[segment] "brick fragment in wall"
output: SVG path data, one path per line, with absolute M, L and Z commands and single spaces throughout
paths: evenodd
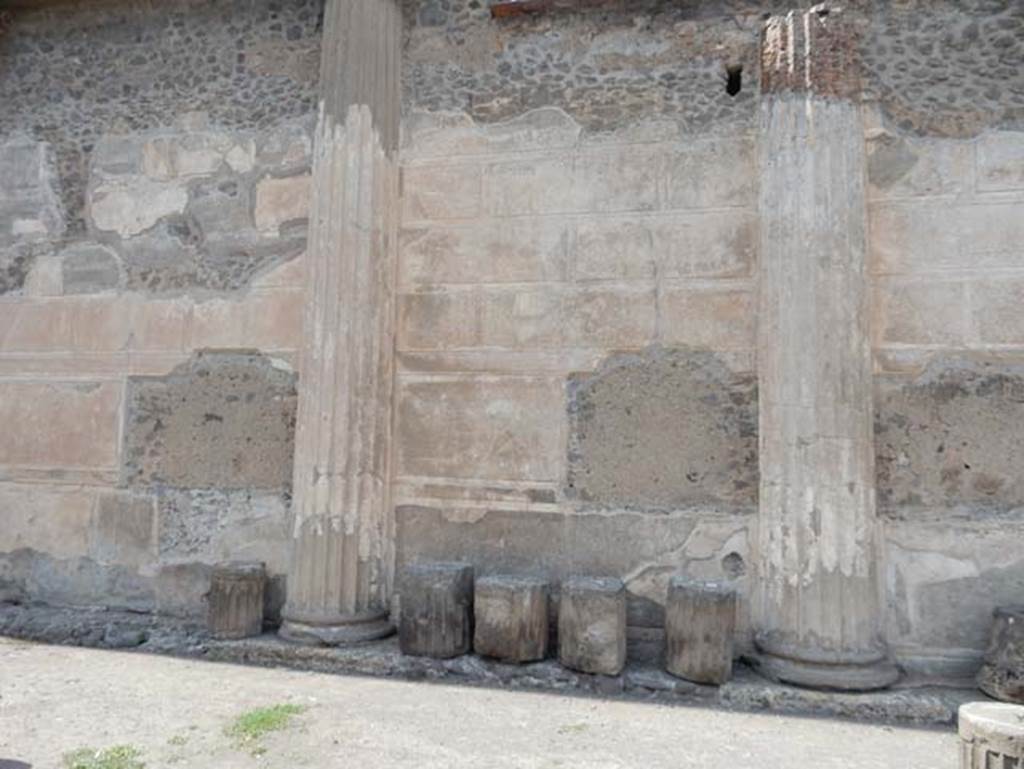
M 761 46 L 761 91 L 766 94 L 806 93 L 825 98 L 858 100 L 862 91 L 858 18 L 847 13 L 836 3 L 821 3 L 807 10 L 792 11 L 768 19 L 765 24 Z
M 1024 481 L 1019 470 L 1024 464 L 1024 369 L 1021 365 L 965 359 L 936 359 L 916 378 L 889 376 L 876 378 L 876 413 L 875 420 L 877 488 L 880 507 L 887 515 L 901 517 L 918 514 L 931 514 L 938 510 L 954 510 L 969 516 L 1024 508 Z
M 164 377 L 133 377 L 129 379 L 125 425 L 123 474 L 126 482 L 133 486 L 163 485 L 181 488 L 256 489 L 286 490 L 290 487 L 294 436 L 296 394 L 294 373 L 259 353 L 202 351 Z
M 584 504 L 642 509 L 669 509 L 697 504 L 740 506 L 756 504 L 758 481 L 757 428 L 757 386 L 753 375 L 734 373 L 712 353 L 705 351 L 652 348 L 643 354 L 614 356 L 594 373 L 574 375 L 569 384 L 569 446 L 567 494 Z

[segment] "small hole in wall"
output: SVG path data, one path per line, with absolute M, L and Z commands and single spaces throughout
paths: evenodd
M 735 96 L 740 93 L 742 86 L 742 73 L 743 69 L 742 65 L 731 65 L 726 68 L 726 73 L 727 77 L 726 84 L 726 91 L 728 95 Z
M 730 578 L 735 579 L 743 576 L 746 572 L 746 565 L 741 555 L 735 552 L 731 552 L 721 559 L 721 564 L 724 574 Z

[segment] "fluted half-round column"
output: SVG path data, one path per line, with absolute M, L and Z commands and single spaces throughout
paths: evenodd
M 313 179 L 293 485 L 293 549 L 281 635 L 292 641 L 332 644 L 369 640 L 394 632 L 387 613 L 391 587 L 393 528 L 388 487 L 391 428 L 397 204 L 398 199 L 396 150 L 398 138 L 401 22 L 395 0 L 328 0 L 325 12 L 321 74 L 321 104 L 314 148 Z
M 886 687 L 898 677 L 883 639 L 875 501 L 872 381 L 867 279 L 864 139 L 854 30 L 839 10 L 820 7 L 769 19 L 763 38 L 761 129 L 761 243 L 759 277 L 760 490 L 753 619 L 764 672 L 779 679 L 805 686 L 858 690 Z

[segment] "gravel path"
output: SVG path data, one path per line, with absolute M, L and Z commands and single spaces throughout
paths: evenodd
M 915 729 L 763 714 L 751 714 L 646 703 L 272 670 L 116 652 L 38 645 L 0 639 L 0 769 L 60 769 L 65 754 L 83 747 L 133 746 L 146 767 L 233 769 L 252 767 L 335 767 L 347 769 L 516 768 L 565 767 L 575 769 L 723 767 L 747 769 L 828 768 L 955 769 L 957 761 L 954 731 Z M 246 741 L 226 733 L 239 716 L 254 709 L 284 704 L 298 704 L 303 710 L 283 729 Z

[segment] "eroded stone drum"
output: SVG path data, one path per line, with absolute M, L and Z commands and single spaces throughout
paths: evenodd
M 508 662 L 521 663 L 543 659 L 546 653 L 549 633 L 548 612 L 549 587 L 547 582 L 540 578 L 500 575 L 479 578 L 475 583 L 474 602 L 474 649 L 478 654 Z
M 265 568 L 262 562 L 232 562 L 217 565 L 213 570 L 208 598 L 208 628 L 215 639 L 238 639 L 260 635 L 262 631 L 264 608 Z
M 986 652 L 984 663 L 978 675 L 977 682 L 980 689 L 992 697 L 1007 702 L 1024 704 L 1024 606 L 997 607 L 993 613 L 993 620 L 989 646 Z
M 561 584 L 558 623 L 559 661 L 565 667 L 583 672 L 617 676 L 622 671 L 626 657 L 626 601 L 624 584 L 620 579 L 593 577 L 574 577 Z
M 399 641 L 401 650 L 405 654 L 443 659 L 455 657 L 469 652 L 472 644 L 473 582 L 473 566 L 462 563 L 434 563 L 410 565 L 404 575 L 401 588 L 401 607 L 399 623 Z

